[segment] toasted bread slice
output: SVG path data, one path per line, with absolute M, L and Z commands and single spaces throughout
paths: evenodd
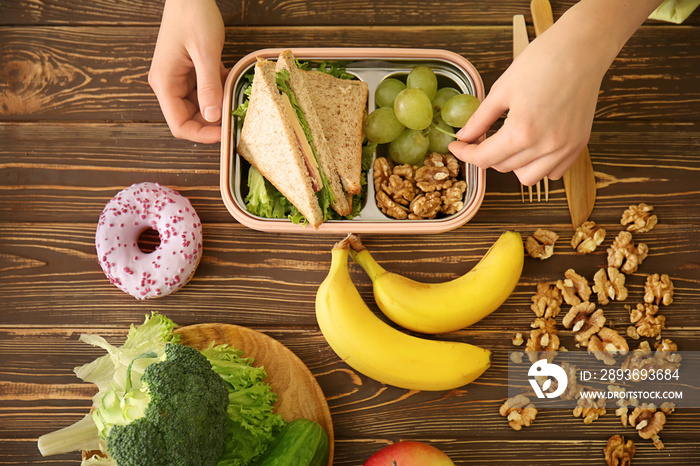
M 351 214 L 352 205 L 343 187 L 338 170 L 319 116 L 312 100 L 306 79 L 307 73 L 297 67 L 296 60 L 291 50 L 285 50 L 279 55 L 276 67 L 276 72 L 285 69 L 289 74 L 289 84 L 303 113 L 312 136 L 319 162 L 326 177 L 334 199 L 331 205 L 334 210 L 342 216 Z
M 361 176 L 363 124 L 367 104 L 368 92 L 368 86 L 364 81 L 342 79 L 317 71 L 310 71 L 305 74 L 307 86 L 314 106 L 319 117 L 345 191 L 352 194 L 359 194 L 361 190 Z
M 299 141 L 289 120 L 283 97 L 278 90 L 275 79 L 275 63 L 260 58 L 255 65 L 255 73 L 248 108 L 236 150 L 285 196 L 291 203 L 295 205 L 310 224 L 316 229 L 323 223 L 323 216 L 312 184 Z

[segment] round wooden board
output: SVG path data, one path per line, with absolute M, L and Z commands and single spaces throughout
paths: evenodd
M 334 449 L 334 433 L 330 411 L 325 396 L 313 375 L 305 365 L 292 351 L 276 340 L 255 330 L 231 324 L 199 324 L 176 328 L 174 332 L 181 335 L 180 342 L 201 350 L 212 344 L 227 344 L 244 352 L 244 356 L 254 358 L 253 366 L 263 366 L 268 376 L 265 380 L 278 395 L 275 411 L 288 421 L 301 417 L 307 418 L 317 422 L 324 427 L 329 439 L 329 453 L 328 466 L 332 465 Z

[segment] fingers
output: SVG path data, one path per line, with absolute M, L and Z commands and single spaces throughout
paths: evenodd
M 507 109 L 507 106 L 502 104 L 499 100 L 496 95 L 492 93 L 487 96 L 468 120 L 464 127 L 457 132 L 457 137 L 460 141 L 469 142 L 474 142 L 487 132 L 491 125 L 499 119 Z
M 196 72 L 197 84 L 197 97 L 199 104 L 199 109 L 203 117 L 208 121 L 213 123 L 219 121 L 221 118 L 223 95 L 223 88 L 221 78 L 221 66 L 220 55 L 213 60 L 206 58 L 201 62 L 194 62 Z

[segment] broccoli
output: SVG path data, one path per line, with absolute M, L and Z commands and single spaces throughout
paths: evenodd
M 93 398 L 93 411 L 73 425 L 39 437 L 38 446 L 43 457 L 77 450 L 92 451 L 91 455 L 82 462 L 82 466 L 175 465 L 198 465 L 236 466 L 252 464 L 287 424 L 272 408 L 278 398 L 265 381 L 265 368 L 252 366 L 253 359 L 242 357 L 242 351 L 226 345 L 212 345 L 201 351 L 179 343 L 179 335 L 172 333 L 176 325 L 165 316 L 153 313 L 140 327 L 131 327 L 125 343 L 121 347 L 114 346 L 98 335 L 82 335 L 80 340 L 107 350 L 108 354 L 75 369 L 76 375 L 85 381 L 97 384 L 98 392 Z
M 195 349 L 185 345 L 165 344 L 165 361 L 147 366 L 141 379 L 143 390 L 150 398 L 143 417 L 137 419 L 128 424 L 113 426 L 106 439 L 108 452 L 121 465 L 143 465 L 147 466 L 170 465 L 215 465 L 223 453 L 227 423 L 228 391 L 224 382 L 212 369 L 208 359 Z

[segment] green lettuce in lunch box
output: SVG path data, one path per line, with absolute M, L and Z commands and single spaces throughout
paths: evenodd
M 298 209 L 283 195 L 254 167 L 250 166 L 247 179 L 248 193 L 244 199 L 246 210 L 252 214 L 260 217 L 274 219 L 289 219 L 295 224 L 306 224 L 307 221 Z M 362 171 L 361 182 L 362 190 L 360 195 L 353 196 L 351 213 L 343 217 L 332 209 L 331 205 L 334 201 L 332 192 L 329 188 L 327 178 L 321 169 L 320 173 L 323 187 L 317 194 L 324 220 L 334 220 L 351 219 L 359 215 L 367 195 L 367 174 L 371 165 L 374 150 L 374 146 L 367 145 L 366 140 L 362 152 Z M 285 70 L 280 70 L 276 75 L 276 83 L 280 92 L 288 96 L 291 104 L 298 117 L 300 124 L 315 157 L 317 157 L 310 130 L 307 124 L 300 106 L 289 85 L 289 73 Z M 304 71 L 314 70 L 325 73 L 337 78 L 352 80 L 357 78 L 353 75 L 347 72 L 344 63 L 328 62 L 323 61 L 318 63 L 304 62 L 297 60 L 297 66 Z M 254 73 L 250 72 L 244 76 L 246 82 L 244 90 L 244 101 L 231 113 L 243 122 L 245 118 L 248 107 Z

